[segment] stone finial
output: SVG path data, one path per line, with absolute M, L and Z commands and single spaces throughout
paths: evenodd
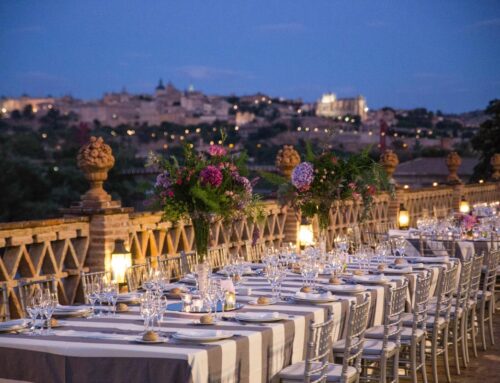
M 492 169 L 492 174 L 491 179 L 494 181 L 500 181 L 500 153 L 497 153 L 493 154 L 490 160 L 490 162 Z
M 82 207 L 88 207 L 99 208 L 108 205 L 111 200 L 111 196 L 103 189 L 103 182 L 107 179 L 109 170 L 114 166 L 115 160 L 112 154 L 112 150 L 110 146 L 104 143 L 103 139 L 92 136 L 89 143 L 81 147 L 77 156 L 77 165 L 83 172 L 86 178 L 90 183 L 90 188 L 82 197 Z
M 458 169 L 460 166 L 462 161 L 460 157 L 457 152 L 453 151 L 454 152 L 450 152 L 446 158 L 446 164 L 448 168 L 449 172 L 449 174 L 447 178 L 448 183 L 453 184 L 461 183 L 461 181 L 457 173 Z
M 399 161 L 398 157 L 396 153 L 389 149 L 387 149 L 381 154 L 380 158 L 380 162 L 381 164 L 384 168 L 390 179 L 393 180 L 393 175 L 399 162 Z
M 285 177 L 289 179 L 291 176 L 293 170 L 301 161 L 299 153 L 295 150 L 293 146 L 289 145 L 284 145 L 282 149 L 280 149 L 277 155 L 275 163 L 276 166 Z

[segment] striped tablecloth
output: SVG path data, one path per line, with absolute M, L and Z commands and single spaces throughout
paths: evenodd
M 146 345 L 134 343 L 144 329 L 138 306 L 130 306 L 129 312 L 110 317 L 86 319 L 76 318 L 61 320 L 62 326 L 54 330 L 54 335 L 34 337 L 24 333 L 0 335 L 0 378 L 18 379 L 34 382 L 255 382 L 273 381 L 281 369 L 290 364 L 304 359 L 308 323 L 312 319 L 318 322 L 324 321 L 328 308 L 333 309 L 335 321 L 334 336 L 337 340 L 343 337 L 349 304 L 357 296 L 339 295 L 337 301 L 320 305 L 299 304 L 287 301 L 268 306 L 256 306 L 245 304 L 241 311 L 264 311 L 279 312 L 287 316 L 285 320 L 268 324 L 245 324 L 233 321 L 220 321 L 215 326 L 205 327 L 197 326 L 192 323 L 200 314 L 168 312 L 161 326 L 166 337 L 179 330 L 200 329 L 204 328 L 226 330 L 235 334 L 232 338 L 208 344 L 191 344 L 172 341 L 156 345 Z M 384 286 L 368 285 L 372 302 L 370 325 L 382 324 L 384 307 Z M 243 303 L 262 295 L 269 296 L 272 291 L 263 277 L 247 277 L 242 285 L 252 289 L 252 296 L 238 296 L 237 301 Z M 291 296 L 302 286 L 300 275 L 290 273 L 283 285 L 284 296 Z M 391 283 L 399 284 L 404 277 L 393 276 Z M 410 284 L 415 275 L 409 274 Z M 319 282 L 326 282 L 325 278 L 318 278 Z

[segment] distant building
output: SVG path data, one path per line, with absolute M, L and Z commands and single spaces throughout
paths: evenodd
M 41 98 L 36 98 L 25 96 L 18 98 L 10 98 L 0 99 L 0 110 L 1 114 L 9 114 L 15 110 L 22 111 L 26 106 L 31 105 L 33 112 L 36 113 L 50 110 L 55 105 L 55 99 L 51 97 Z
M 322 117 L 336 118 L 348 115 L 352 116 L 356 115 L 360 117 L 363 122 L 366 119 L 368 110 L 366 100 L 363 96 L 358 96 L 354 98 L 337 98 L 334 93 L 328 93 L 323 95 L 321 99 L 317 102 L 316 109 L 316 115 Z

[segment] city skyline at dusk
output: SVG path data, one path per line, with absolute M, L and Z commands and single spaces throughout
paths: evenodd
M 460 112 L 484 108 L 490 100 L 498 96 L 500 88 L 500 49 L 497 42 L 500 38 L 500 7 L 496 1 L 471 2 L 467 1 L 420 2 L 356 1 L 318 1 L 308 5 L 304 2 L 258 1 L 247 3 L 189 1 L 183 4 L 175 2 L 152 2 L 147 5 L 132 0 L 125 6 L 116 1 L 83 3 L 51 1 L 40 3 L 5 1 L 0 6 L 0 48 L 2 52 L 0 95 L 15 97 L 25 93 L 35 96 L 71 94 L 79 99 L 99 98 L 104 92 L 118 91 L 125 87 L 132 93 L 152 92 L 160 77 L 182 88 L 194 87 L 208 94 L 248 94 L 261 91 L 276 97 L 299 98 L 313 102 L 327 91 L 346 97 L 363 94 L 372 108 L 387 106 L 402 108 L 424 107 L 451 112 Z

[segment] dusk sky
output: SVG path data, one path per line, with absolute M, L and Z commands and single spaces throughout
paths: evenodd
M 0 96 L 18 96 L 24 93 L 34 96 L 71 94 L 79 98 L 98 98 L 106 91 L 120 91 L 123 87 L 132 92 L 152 92 L 160 77 L 184 90 L 192 83 L 195 88 L 210 94 L 247 94 L 259 91 L 273 95 L 315 101 L 325 92 L 334 92 L 340 97 L 363 94 L 372 108 L 387 106 L 409 108 L 421 106 L 453 113 L 485 108 L 490 99 L 500 98 L 500 0 L 394 0 L 390 1 L 374 0 L 253 0 L 249 1 L 209 0 L 198 1 L 52 0 L 0 0 Z

